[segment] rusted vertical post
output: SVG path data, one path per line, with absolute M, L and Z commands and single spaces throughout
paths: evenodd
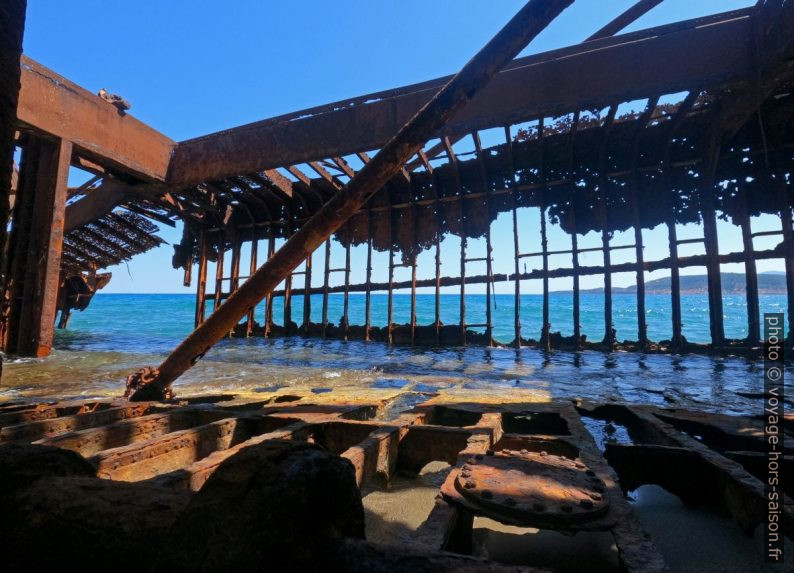
M 223 280 L 225 249 L 225 236 L 222 230 L 221 232 L 221 237 L 218 244 L 218 251 L 216 265 L 216 277 L 214 299 L 213 312 L 218 309 L 221 303 L 221 300 L 223 288 Z
M 436 347 L 440 346 L 441 321 L 440 310 L 440 298 L 441 276 L 441 231 L 439 227 L 436 237 L 435 252 L 435 327 Z
M 609 228 L 608 199 L 608 182 L 606 161 L 608 154 L 608 140 L 617 110 L 617 105 L 612 105 L 604 122 L 603 133 L 600 151 L 598 179 L 599 178 L 598 192 L 600 196 L 599 201 L 602 230 L 602 246 L 604 269 L 604 306 L 605 332 L 603 343 L 611 348 L 616 343 L 615 328 L 613 322 L 612 277 L 611 268 L 611 257 L 610 242 L 611 232 Z
M 269 337 L 271 335 L 273 326 L 273 302 L 274 298 L 271 290 L 266 297 L 265 333 L 265 337 Z M 268 251 L 268 261 L 274 256 L 275 250 L 275 233 L 272 225 L 269 230 Z
M 202 230 L 199 237 L 198 249 L 199 251 L 199 264 L 197 284 L 196 309 L 195 318 L 195 327 L 204 322 L 205 313 L 206 291 L 207 265 L 206 244 L 206 231 Z
M 487 173 L 487 169 L 483 155 L 481 142 L 478 131 L 473 131 L 472 136 L 474 143 L 479 165 L 484 194 L 485 209 L 488 219 L 488 223 L 485 234 L 486 246 L 486 274 L 487 278 L 486 287 L 486 336 L 489 346 L 493 346 L 493 332 L 492 311 L 491 304 L 493 284 L 491 231 L 491 208 L 490 197 L 491 191 Z
M 304 287 L 303 312 L 303 329 L 304 335 L 309 335 L 310 331 L 311 315 L 311 293 L 312 271 L 312 265 L 313 253 L 308 256 L 305 262 Z
M 743 188 L 741 192 L 741 216 L 740 225 L 742 234 L 746 287 L 746 298 L 748 322 L 748 332 L 747 341 L 750 346 L 757 346 L 761 340 L 760 313 L 757 270 L 756 266 L 750 218 L 748 210 L 747 191 Z
M 460 111 L 499 70 L 510 61 L 573 0 L 530 0 L 488 44 L 426 104 L 413 117 L 343 189 L 337 193 L 294 234 L 269 262 L 264 265 L 215 313 L 185 339 L 156 369 L 144 368 L 127 378 L 126 394 L 136 401 L 164 396 L 171 383 L 188 369 L 218 341 L 224 332 L 239 319 L 253 302 L 260 300 L 309 255 L 326 238 L 336 231 L 403 167 L 408 159 L 417 153 L 427 141 L 440 131 L 455 114 Z
M 636 287 L 638 327 L 638 343 L 640 348 L 644 349 L 647 345 L 648 340 L 647 335 L 646 307 L 645 302 L 644 259 L 644 249 L 641 223 L 639 213 L 639 205 L 636 191 L 635 180 L 631 191 L 631 199 L 633 215 L 634 238 L 635 242 L 636 274 Z
M 29 241 L 27 245 L 21 305 L 18 313 L 19 327 L 16 348 L 8 350 L 23 356 L 43 357 L 50 354 L 54 335 L 57 295 L 60 283 L 60 271 L 68 177 L 72 151 L 72 143 L 64 140 L 49 141 L 41 140 L 38 160 L 35 166 L 35 186 L 30 223 Z
M 461 232 L 460 265 L 461 270 L 460 299 L 460 315 L 461 345 L 466 346 L 466 304 L 465 300 L 466 256 L 467 238 L 462 227 Z M 465 203 L 461 200 L 461 225 L 463 228 L 463 212 Z
M 576 222 L 576 207 L 577 189 L 575 181 L 574 167 L 575 163 L 575 143 L 580 115 L 580 111 L 576 111 L 573 117 L 569 145 L 568 176 L 572 185 L 571 196 L 570 219 L 572 253 L 573 283 L 573 327 L 575 347 L 579 348 L 581 344 L 580 301 L 579 268 L 577 227 Z
M 415 334 L 417 321 L 416 312 L 416 280 L 417 256 L 415 252 L 412 255 L 411 299 L 411 316 L 410 320 L 411 338 L 411 344 L 415 345 Z
M 251 248 L 250 253 L 249 276 L 253 275 L 255 272 L 257 267 L 258 251 L 258 241 L 256 233 L 256 227 L 252 226 Z M 247 314 L 246 327 L 246 337 L 250 337 L 252 335 L 255 319 L 255 305 L 252 305 Z
M 551 328 L 549 310 L 548 243 L 546 223 L 546 190 L 543 186 L 539 191 L 540 197 L 539 205 L 540 215 L 541 245 L 542 255 L 543 281 L 542 325 L 541 340 L 541 346 L 547 351 L 551 351 L 551 339 L 550 334 Z M 545 163 L 545 133 L 544 118 L 540 117 L 538 124 L 538 138 L 540 149 L 540 164 L 539 175 L 541 184 L 545 184 L 546 180 Z
M 371 317 L 371 284 L 372 262 L 372 250 L 373 232 L 372 213 L 370 208 L 367 212 L 369 233 L 368 231 L 367 252 L 366 277 L 365 304 L 365 340 L 370 341 Z
M 543 278 L 542 328 L 541 345 L 545 350 L 550 351 L 551 349 L 549 299 L 549 279 L 548 274 L 549 270 L 548 259 L 548 246 L 546 216 L 545 189 L 540 190 L 540 222 L 541 238 Z
M 719 160 L 720 145 L 715 139 L 710 146 L 709 154 L 706 160 L 703 176 L 703 181 L 699 189 L 701 214 L 703 218 L 704 242 L 706 253 L 710 321 L 712 345 L 718 348 L 723 346 L 724 342 L 723 308 L 722 299 L 718 239 L 716 217 L 714 202 L 716 168 Z
M 521 304 L 520 287 L 520 246 L 518 230 L 517 201 L 517 190 L 511 191 L 512 209 L 513 236 L 514 256 L 514 325 L 515 339 L 514 343 L 516 348 L 521 348 L 521 332 L 520 309 Z M 515 171 L 513 157 L 512 139 L 509 126 L 504 126 L 508 164 L 508 169 L 515 184 Z
M 239 237 L 237 229 L 235 229 L 234 233 L 232 249 L 231 270 L 230 272 L 229 295 L 236 291 L 239 286 L 239 276 L 241 253 L 241 241 Z M 235 334 L 235 328 L 231 328 L 229 335 L 232 336 Z
M 325 253 L 324 276 L 323 295 L 322 318 L 322 335 L 324 339 L 327 335 L 328 317 L 328 306 L 329 288 L 330 266 L 331 240 L 329 237 L 325 243 Z
M 28 247 L 30 239 L 36 183 L 36 176 L 41 148 L 36 139 L 29 137 L 22 149 L 20 168 L 15 203 L 13 225 L 9 239 L 6 256 L 2 261 L 7 273 L 2 302 L 3 347 L 6 353 L 11 354 L 16 353 L 20 323 L 19 318 L 23 296 Z
M 637 170 L 640 152 L 640 145 L 645 128 L 658 104 L 659 96 L 649 98 L 645 110 L 638 120 L 634 139 L 631 177 L 629 183 L 630 200 L 632 215 L 632 223 L 634 231 L 636 269 L 636 286 L 638 329 L 638 344 L 640 349 L 645 349 L 648 343 L 647 332 L 644 267 L 644 250 L 638 190 L 638 177 Z
M 8 243 L 8 236 L 7 232 L 10 214 L 11 184 L 15 143 L 14 139 L 17 126 L 16 114 L 20 84 L 20 61 L 26 12 L 26 0 L 18 0 L 11 2 L 4 2 L 0 9 L 0 310 L 5 304 L 6 289 L 10 288 L 9 280 L 10 260 L 12 253 Z M 7 317 L 4 310 L 0 311 L 0 348 L 4 348 L 7 325 L 5 321 Z
M 349 293 L 350 275 L 351 253 L 351 249 L 349 228 L 348 224 L 348 234 L 347 232 L 348 241 L 346 247 L 344 278 L 344 291 L 343 314 L 343 331 L 345 340 L 347 340 L 349 333 Z
M 671 207 L 670 219 L 667 223 L 670 255 L 671 287 L 672 335 L 671 343 L 673 349 L 680 349 L 684 344 L 684 340 L 682 332 L 682 315 L 681 310 L 680 279 L 677 232 L 676 227 L 675 212 Z
M 784 261 L 786 273 L 788 334 L 787 341 L 790 347 L 794 345 L 794 229 L 792 225 L 792 206 L 791 193 L 785 183 L 785 175 L 780 165 L 782 160 L 778 152 L 774 157 L 776 166 L 771 183 L 779 200 L 784 252 Z
M 388 281 L 389 285 L 388 290 L 387 315 L 387 335 L 388 343 L 392 345 L 393 339 L 392 340 L 393 320 L 393 294 L 394 272 L 394 250 L 393 246 L 390 246 L 389 255 L 389 274 Z

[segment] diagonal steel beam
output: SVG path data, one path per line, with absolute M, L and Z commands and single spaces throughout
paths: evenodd
M 474 56 L 356 175 L 342 190 L 336 194 L 204 322 L 199 326 L 156 368 L 144 368 L 127 378 L 127 395 L 133 400 L 161 399 L 169 393 L 171 383 L 187 370 L 230 330 L 245 315 L 354 214 L 379 189 L 401 170 L 407 161 L 453 117 L 470 102 L 498 71 L 511 61 L 525 46 L 554 20 L 574 0 L 530 0 L 481 51 Z

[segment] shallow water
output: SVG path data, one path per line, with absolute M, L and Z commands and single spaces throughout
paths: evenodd
M 481 348 L 418 349 L 357 341 L 348 342 L 294 337 L 283 339 L 224 339 L 174 385 L 178 395 L 186 396 L 200 393 L 265 392 L 284 387 L 305 389 L 372 388 L 398 388 L 406 392 L 427 393 L 442 389 L 471 390 L 473 398 L 484 391 L 510 392 L 514 388 L 530 389 L 549 399 L 576 398 L 625 401 L 687 407 L 730 413 L 761 414 L 761 400 L 742 397 L 736 393 L 760 393 L 763 389 L 762 363 L 729 357 L 647 355 L 621 352 L 555 352 L 547 356 L 537 349 Z M 193 297 L 189 295 L 98 295 L 87 311 L 75 314 L 68 330 L 57 332 L 54 354 L 45 359 L 6 360 L 0 388 L 0 399 L 109 396 L 121 394 L 125 377 L 144 365 L 156 365 L 192 329 Z M 787 380 L 794 380 L 794 366 L 788 366 Z

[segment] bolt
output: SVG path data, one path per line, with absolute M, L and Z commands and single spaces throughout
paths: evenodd
M 540 455 L 544 457 L 548 455 L 549 454 L 545 451 L 542 451 L 541 450 Z
M 529 453 L 527 449 L 523 449 L 519 452 L 523 455 L 527 455 Z

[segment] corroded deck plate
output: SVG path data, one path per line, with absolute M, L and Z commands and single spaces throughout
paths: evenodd
M 456 472 L 454 478 L 447 480 L 442 491 L 447 498 L 463 504 L 477 512 L 501 521 L 531 526 L 550 526 L 561 527 L 601 519 L 609 510 L 609 499 L 604 483 L 583 462 L 541 452 L 515 451 L 506 450 L 489 455 L 479 455 L 471 457 Z

